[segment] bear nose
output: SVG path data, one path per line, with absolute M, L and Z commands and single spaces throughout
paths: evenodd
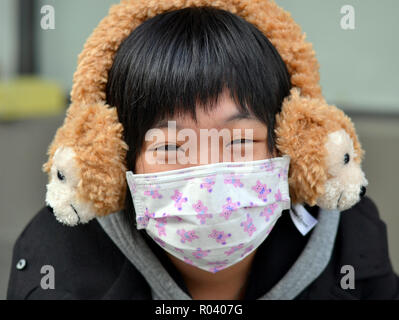
M 362 186 L 360 190 L 361 190 L 360 193 L 360 197 L 363 197 L 366 193 L 366 187 L 364 186 Z

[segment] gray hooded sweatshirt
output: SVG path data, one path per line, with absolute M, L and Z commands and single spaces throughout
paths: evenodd
M 312 231 L 304 249 L 296 261 L 285 275 L 265 294 L 258 299 L 264 300 L 288 300 L 293 299 L 299 294 L 321 274 L 326 267 L 330 259 L 334 245 L 336 235 L 340 216 L 340 212 L 326 210 L 319 208 L 318 222 Z M 184 292 L 174 280 L 163 266 L 160 261 L 147 244 L 141 234 L 136 230 L 132 232 L 131 228 L 127 225 L 122 211 L 100 218 L 96 218 L 104 230 L 121 251 L 143 276 L 151 288 L 152 296 L 153 300 L 185 300 L 192 298 Z

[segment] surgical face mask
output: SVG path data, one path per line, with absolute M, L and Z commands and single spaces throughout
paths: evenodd
M 137 228 L 142 229 L 166 251 L 183 261 L 204 270 L 214 273 L 235 264 L 243 259 L 252 252 L 265 240 L 283 211 L 290 208 L 288 180 L 289 156 L 245 162 L 225 162 L 156 173 L 142 174 L 134 174 L 130 171 L 126 172 L 127 180 L 132 197 L 136 213 Z

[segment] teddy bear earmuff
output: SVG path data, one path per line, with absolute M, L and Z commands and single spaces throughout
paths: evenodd
M 78 66 L 74 75 L 71 100 L 63 125 L 58 129 L 47 151 L 48 159 L 42 168 L 49 176 L 45 203 L 51 207 L 58 221 L 71 226 L 89 221 L 94 218 L 123 210 L 127 190 L 125 157 L 128 147 L 123 138 L 123 128 L 118 119 L 116 108 L 105 103 L 105 91 L 108 73 L 119 45 L 139 24 L 160 13 L 192 6 L 211 6 L 229 11 L 242 17 L 262 31 L 275 47 L 286 64 L 291 78 L 292 90 L 283 102 L 281 113 L 277 115 L 276 122 L 277 147 L 280 153 L 291 156 L 289 175 L 290 194 L 293 203 L 305 203 L 329 209 L 345 210 L 356 204 L 364 193 L 367 181 L 361 168 L 361 162 L 364 152 L 361 147 L 352 122 L 340 109 L 327 104 L 321 93 L 319 82 L 319 66 L 311 43 L 305 41 L 305 35 L 289 14 L 270 0 L 227 0 L 211 1 L 207 0 L 151 1 L 126 0 L 111 7 L 108 15 L 100 23 L 85 43 L 84 48 L 78 59 Z

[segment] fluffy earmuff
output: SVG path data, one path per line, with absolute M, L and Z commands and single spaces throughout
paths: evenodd
M 332 105 L 328 105 L 324 99 L 301 96 L 298 88 L 293 88 L 289 96 L 284 100 L 281 113 L 276 116 L 276 125 L 277 147 L 282 154 L 290 155 L 291 159 L 289 176 L 290 196 L 293 203 L 306 203 L 312 206 L 317 205 L 326 209 L 337 209 L 342 211 L 351 207 L 358 202 L 365 192 L 365 188 L 368 183 L 361 168 L 361 163 L 364 153 L 357 136 L 352 121 L 343 111 Z

